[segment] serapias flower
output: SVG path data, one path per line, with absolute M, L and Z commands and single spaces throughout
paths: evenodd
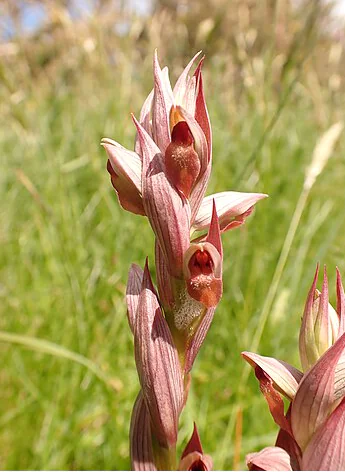
M 247 455 L 247 463 L 250 470 L 345 470 L 345 302 L 344 292 L 339 272 L 337 269 L 337 311 L 328 302 L 328 286 L 327 275 L 325 270 L 322 291 L 316 290 L 318 267 L 309 293 L 304 312 L 300 334 L 300 353 L 304 374 L 297 369 L 282 361 L 248 352 L 242 353 L 244 359 L 253 366 L 257 377 L 273 418 L 280 428 L 275 447 L 264 448 L 261 452 Z M 291 402 L 285 415 L 282 394 Z
M 212 132 L 204 95 L 201 70 L 203 59 L 198 64 L 193 75 L 189 73 L 199 52 L 190 62 L 178 79 L 173 90 L 170 84 L 167 67 L 161 70 L 156 53 L 154 57 L 154 87 L 145 101 L 138 120 L 133 116 L 136 133 L 134 152 L 107 138 L 101 141 L 108 157 L 107 167 L 121 206 L 127 211 L 147 217 L 155 236 L 155 256 L 157 291 L 152 282 L 147 262 L 144 270 L 133 264 L 129 273 L 127 288 L 128 321 L 134 337 L 135 360 L 141 389 L 133 410 L 130 433 L 132 467 L 136 470 L 174 470 L 176 466 L 176 448 L 179 417 L 187 399 L 192 365 L 209 329 L 217 305 L 222 295 L 222 270 L 223 254 L 221 233 L 244 223 L 256 203 L 267 196 L 259 193 L 224 192 L 205 197 L 212 166 Z M 189 470 L 209 470 L 212 464 L 211 459 L 203 453 L 196 427 L 182 456 L 180 467 Z
M 147 216 L 154 231 L 171 275 L 182 278 L 183 256 L 188 248 L 191 234 L 195 232 L 195 239 L 200 237 L 199 231 L 207 233 L 212 214 L 212 201 L 215 201 L 222 232 L 240 225 L 251 212 L 256 202 L 268 195 L 257 193 L 224 192 L 207 197 L 205 195 L 211 170 L 212 156 L 212 136 L 210 122 L 204 96 L 201 70 L 203 57 L 190 77 L 190 71 L 199 52 L 190 62 L 182 73 L 173 90 L 170 84 L 167 67 L 161 70 L 156 53 L 154 57 L 154 88 L 146 100 L 141 111 L 139 121 L 133 118 L 137 131 L 135 151 L 129 151 L 111 139 L 106 138 L 101 141 L 108 155 L 108 170 L 111 176 L 111 180 L 123 208 L 134 213 Z

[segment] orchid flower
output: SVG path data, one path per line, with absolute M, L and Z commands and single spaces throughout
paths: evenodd
M 268 447 L 258 453 L 248 454 L 247 463 L 250 470 L 345 470 L 345 297 L 339 271 L 337 269 L 337 309 L 332 308 L 328 300 L 328 282 L 325 268 L 321 293 L 316 289 L 318 266 L 305 306 L 299 340 L 300 355 L 304 373 L 282 361 L 248 352 L 242 352 L 243 358 L 253 366 L 257 377 L 273 418 L 280 428 L 275 447 Z M 285 396 L 290 403 L 287 413 L 284 413 L 284 403 L 281 395 Z
M 179 416 L 187 400 L 192 366 L 211 324 L 216 307 L 221 298 L 223 289 L 222 274 L 223 254 L 221 233 L 243 224 L 257 202 L 268 195 L 258 193 L 224 192 L 205 196 L 212 166 L 212 132 L 204 95 L 201 69 L 204 58 L 200 60 L 192 76 L 189 72 L 200 53 L 196 54 L 181 74 L 172 89 L 167 68 L 161 69 L 155 52 L 153 64 L 154 86 L 144 103 L 138 120 L 132 116 L 136 131 L 134 151 L 128 150 L 108 137 L 101 141 L 108 157 L 107 168 L 122 208 L 137 215 L 146 216 L 155 235 L 155 257 L 157 290 L 152 280 L 147 260 L 144 270 L 132 264 L 129 274 L 126 294 L 129 324 L 134 338 L 135 359 L 141 389 L 133 409 L 130 434 L 132 468 L 136 470 L 172 469 L 176 467 L 175 458 Z M 179 468 L 209 470 L 212 465 L 210 458 L 203 453 L 196 427 L 182 457 Z

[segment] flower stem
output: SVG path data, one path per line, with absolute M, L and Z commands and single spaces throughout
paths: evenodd
M 176 470 L 176 445 L 171 446 L 170 448 L 166 448 L 159 445 L 155 437 L 152 437 L 152 444 L 153 448 L 154 460 L 157 470 Z

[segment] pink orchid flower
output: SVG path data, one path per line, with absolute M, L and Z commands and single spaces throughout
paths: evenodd
M 300 334 L 300 355 L 304 373 L 282 361 L 248 352 L 242 352 L 243 358 L 253 366 L 257 377 L 273 418 L 280 428 L 275 447 L 264 448 L 261 452 L 247 455 L 247 463 L 250 470 L 345 470 L 345 297 L 340 275 L 337 270 L 337 311 L 328 303 L 328 286 L 327 275 L 325 270 L 322 291 L 316 290 L 318 271 L 317 267 L 313 283 L 309 292 L 304 312 Z M 284 414 L 284 404 L 281 395 L 285 396 L 291 402 L 288 411 Z
M 141 389 L 133 409 L 130 434 L 132 468 L 136 470 L 154 470 L 174 467 L 179 417 L 187 398 L 192 366 L 211 324 L 216 307 L 222 295 L 222 274 L 223 254 L 221 233 L 243 224 L 257 202 L 268 195 L 257 193 L 223 192 L 205 197 L 212 166 L 212 133 L 204 95 L 201 70 L 203 59 L 198 64 L 193 75 L 189 73 L 199 52 L 185 68 L 172 90 L 167 67 L 161 70 L 156 53 L 154 57 L 154 88 L 145 101 L 138 120 L 133 116 L 136 133 L 134 152 L 107 138 L 102 140 L 108 159 L 107 167 L 121 206 L 127 211 L 147 217 L 155 236 L 155 256 L 157 291 L 153 284 L 147 261 L 144 270 L 134 264 L 130 269 L 126 293 L 129 324 L 133 334 L 136 365 Z M 197 466 L 208 471 L 212 464 L 210 458 L 203 453 L 196 427 L 179 466 L 193 471 Z
M 257 193 L 223 192 L 205 197 L 207 187 L 211 171 L 212 155 L 212 136 L 210 122 L 204 96 L 201 70 L 203 58 L 199 62 L 193 75 L 189 74 L 196 59 L 201 53 L 197 53 L 179 77 L 174 88 L 171 87 L 167 68 L 161 69 L 158 62 L 157 53 L 154 57 L 154 88 L 147 98 L 142 108 L 139 120 L 133 118 L 137 131 L 135 151 L 129 151 L 111 139 L 106 138 L 101 141 L 108 155 L 108 170 L 111 176 L 111 180 L 123 208 L 134 213 L 147 216 L 156 235 L 160 248 L 167 263 L 167 268 L 173 276 L 181 276 L 183 268 L 183 256 L 189 245 L 191 233 L 202 231 L 206 234 L 211 221 L 213 200 L 215 203 L 222 232 L 243 224 L 257 201 L 268 195 Z

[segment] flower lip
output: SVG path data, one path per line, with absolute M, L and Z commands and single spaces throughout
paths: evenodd
M 179 121 L 173 128 L 171 136 L 172 141 L 176 143 L 181 145 L 188 146 L 192 144 L 193 142 L 193 137 L 187 124 L 186 121 Z
M 192 256 L 190 260 L 188 265 L 190 272 L 194 275 L 200 275 L 198 274 L 208 275 L 212 273 L 213 269 L 213 264 L 212 259 L 209 253 L 205 249 L 201 248 L 196 251 Z
M 215 278 L 221 277 L 222 270 L 221 263 L 221 257 L 218 251 L 211 242 L 202 242 L 200 243 L 192 243 L 184 255 L 184 271 L 186 279 L 201 275 L 208 275 L 213 274 Z

